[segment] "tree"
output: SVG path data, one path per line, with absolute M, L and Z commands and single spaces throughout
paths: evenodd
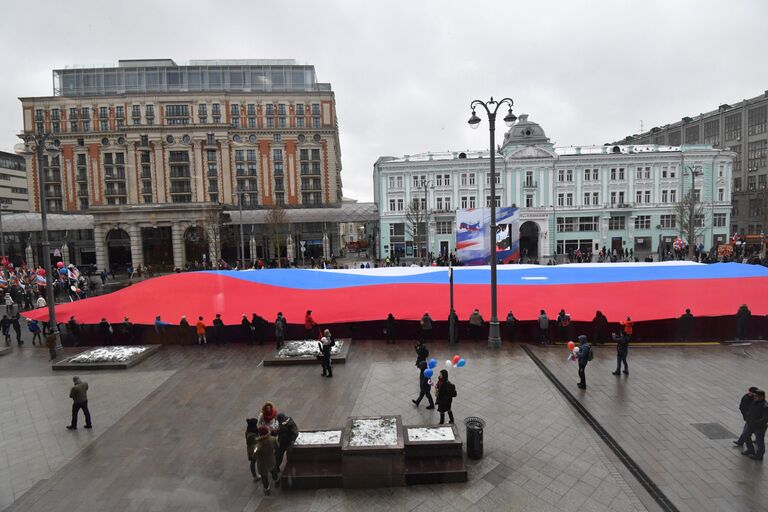
M 426 229 L 427 212 L 424 208 L 420 199 L 416 198 L 409 204 L 406 214 L 406 223 L 408 232 L 414 244 L 414 256 L 421 259 L 425 256 L 422 252 L 422 247 L 425 243 L 425 238 L 427 234 Z
M 698 237 L 704 234 L 704 207 L 702 203 L 698 201 L 693 189 L 691 189 L 675 206 L 675 211 L 677 223 L 679 227 L 680 238 L 687 239 L 689 255 L 691 258 Z
M 274 206 L 270 208 L 265 220 L 268 227 L 268 231 L 274 240 L 276 250 L 278 265 L 279 268 L 280 266 L 281 242 L 283 234 L 287 232 L 288 220 L 286 210 L 279 206 Z
M 210 262 L 214 268 L 219 268 L 219 263 L 222 244 L 228 238 L 228 234 L 224 227 L 228 216 L 219 208 L 206 210 L 202 226 L 208 242 L 208 255 Z

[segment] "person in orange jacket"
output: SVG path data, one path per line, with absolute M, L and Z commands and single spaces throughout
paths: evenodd
M 633 332 L 633 323 L 630 317 L 628 315 L 626 319 L 626 320 L 622 322 L 621 321 L 622 331 L 626 336 L 628 340 L 631 340 Z

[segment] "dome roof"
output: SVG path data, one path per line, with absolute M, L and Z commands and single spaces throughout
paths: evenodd
M 550 140 L 546 136 L 544 131 L 539 124 L 528 120 L 528 114 L 521 114 L 516 124 L 511 127 L 504 137 L 504 146 L 511 145 L 549 144 Z

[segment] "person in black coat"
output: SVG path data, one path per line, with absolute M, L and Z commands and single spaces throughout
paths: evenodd
M 102 318 L 99 324 L 99 330 L 102 341 L 105 345 L 113 345 L 112 334 L 112 329 L 109 323 L 105 318 Z
M 592 322 L 593 324 L 593 343 L 600 344 L 604 342 L 607 332 L 607 328 L 608 320 L 602 312 L 598 310 Z
M 180 321 L 179 328 L 179 341 L 180 345 L 186 345 L 189 341 L 191 344 L 193 337 L 193 332 L 191 327 L 186 317 L 187 316 L 182 316 Z
M 455 309 L 451 308 L 448 319 L 449 339 L 448 338 L 449 343 L 459 343 L 459 319 Z
M 747 329 L 751 313 L 746 304 L 742 304 L 737 312 L 736 317 L 736 339 L 741 340 L 746 338 Z
M 242 335 L 244 340 L 247 345 L 253 345 L 253 332 L 251 324 L 248 319 L 246 314 L 242 315 L 241 325 Z
M 417 357 L 415 365 L 418 367 L 420 362 L 425 362 L 429 355 L 429 351 L 424 344 L 422 340 L 418 340 L 415 346 L 415 350 L 417 355 Z
M 279 426 L 277 437 L 278 444 L 276 452 L 276 462 L 275 469 L 279 472 L 285 453 L 295 442 L 299 434 L 299 430 L 294 420 L 283 412 L 278 413 L 276 418 L 278 422 Z M 280 480 L 276 479 L 276 486 L 280 486 Z
M 585 369 L 591 357 L 591 348 L 585 335 L 581 335 L 578 337 L 579 345 L 579 349 L 577 357 L 578 361 L 578 373 L 581 381 L 578 383 L 578 387 L 585 390 L 587 386 L 586 384 Z
M 257 342 L 259 346 L 263 346 L 265 337 L 266 324 L 267 324 L 266 320 L 253 312 L 251 320 L 251 327 Z M 281 345 L 278 349 L 283 347 Z
M 389 344 L 395 344 L 395 340 L 396 320 L 392 313 L 389 313 L 385 323 L 385 327 L 386 343 Z
M 420 375 L 419 373 L 419 385 L 420 393 L 417 399 L 411 401 L 418 407 L 422 399 L 426 397 L 429 403 L 428 409 L 434 409 L 434 402 L 431 393 L 431 387 L 429 383 L 429 378 L 424 373 L 428 367 L 427 361 L 421 361 L 419 364 Z
M 332 349 L 335 345 L 335 341 L 331 335 L 329 330 L 325 329 L 325 335 L 321 339 L 319 343 L 319 348 L 321 353 L 320 360 L 322 368 L 322 376 L 331 378 L 333 377 L 332 372 L 331 360 L 332 356 Z
M 514 316 L 513 312 L 510 310 L 508 313 L 506 320 L 506 327 L 508 335 L 509 341 L 515 341 L 515 333 L 517 320 Z
M 79 324 L 76 320 L 72 315 L 67 323 L 67 329 L 72 339 L 73 345 L 75 346 L 79 345 L 80 342 L 81 328 Z
M 742 432 L 738 440 L 732 442 L 737 446 L 742 447 L 746 440 L 748 429 L 748 414 L 754 399 L 754 393 L 759 389 L 755 387 L 750 387 L 745 395 L 742 396 L 739 407 L 744 423 Z
M 694 318 L 691 313 L 690 309 L 686 309 L 684 314 L 679 318 L 680 337 L 681 341 L 688 341 L 690 338 Z
M 614 334 L 612 339 L 616 342 L 617 350 L 617 367 L 613 375 L 620 375 L 621 365 L 624 364 L 624 373 L 628 375 L 628 369 L 627 360 L 629 339 L 626 334 L 623 332 L 618 335 Z
M 23 345 L 23 341 L 21 339 L 21 335 L 20 316 L 17 312 L 11 319 L 11 325 L 15 333 L 18 346 L 20 347 Z
M 747 418 L 748 430 L 745 440 L 746 445 L 746 449 L 742 454 L 756 460 L 763 460 L 765 451 L 765 435 L 768 424 L 768 405 L 765 400 L 765 391 L 757 389 L 754 393 L 754 400 L 750 407 Z M 755 450 L 751 437 L 754 433 L 757 450 Z
M 4 338 L 6 346 L 9 346 L 11 341 L 10 334 L 9 329 L 10 331 L 11 320 L 5 314 L 0 322 L 0 327 L 2 331 Z
M 457 396 L 456 388 L 448 379 L 448 371 L 444 369 L 440 371 L 440 375 L 436 387 L 436 400 L 438 411 L 440 414 L 440 424 L 444 424 L 445 416 L 444 418 L 446 412 L 448 415 L 450 424 L 454 424 L 454 416 L 451 409 L 453 398 Z
M 221 314 L 216 314 L 216 316 L 212 323 L 213 327 L 213 332 L 215 341 L 217 345 L 223 343 L 224 339 L 224 324 L 221 318 Z

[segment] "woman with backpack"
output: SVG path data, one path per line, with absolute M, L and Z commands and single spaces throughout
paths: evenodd
M 450 424 L 454 424 L 454 416 L 451 409 L 453 398 L 457 396 L 456 388 L 448 379 L 448 371 L 444 369 L 440 371 L 440 372 L 436 388 L 436 396 L 435 401 L 437 404 L 438 411 L 440 414 L 440 424 L 444 424 L 445 416 L 446 412 L 448 415 Z

